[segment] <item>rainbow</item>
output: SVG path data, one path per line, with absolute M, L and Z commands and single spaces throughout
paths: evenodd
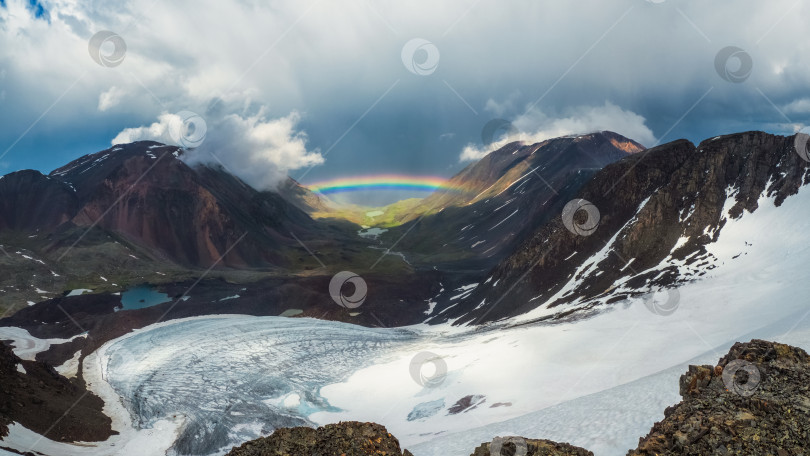
M 328 194 L 357 191 L 380 190 L 399 190 L 432 192 L 437 190 L 456 191 L 465 191 L 458 187 L 451 185 L 447 179 L 433 176 L 380 175 L 343 178 L 314 183 L 307 186 L 311 191 L 319 193 Z

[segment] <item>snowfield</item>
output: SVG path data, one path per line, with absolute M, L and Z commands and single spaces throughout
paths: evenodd
M 81 334 L 68 339 L 40 339 L 33 336 L 25 329 L 13 327 L 0 327 L 0 340 L 10 340 L 14 354 L 23 360 L 33 361 L 38 353 L 48 350 L 51 345 L 57 345 L 67 343 L 79 337 L 86 337 L 86 334 Z
M 762 197 L 759 209 L 724 225 L 719 242 L 708 246 L 718 265 L 699 280 L 680 286 L 677 307 L 667 316 L 656 314 L 640 300 L 615 303 L 608 311 L 586 320 L 555 325 L 526 323 L 550 311 L 542 306 L 526 316 L 477 329 L 419 325 L 401 329 L 374 329 L 333 322 L 275 317 L 222 316 L 185 319 L 150 326 L 108 343 L 84 362 L 83 368 L 92 389 L 104 399 L 121 435 L 92 447 L 58 444 L 42 438 L 33 449 L 51 455 L 141 454 L 146 443 L 157 454 L 221 454 L 232 446 L 271 432 L 275 426 L 317 425 L 346 420 L 380 422 L 417 456 L 468 456 L 478 444 L 506 434 L 566 441 L 606 456 L 623 455 L 662 417 L 665 407 L 679 402 L 678 379 L 688 364 L 714 364 L 734 342 L 760 338 L 791 344 L 810 350 L 810 245 L 810 190 L 805 188 L 776 209 L 771 199 Z M 27 450 L 38 437 L 16 425 L 2 445 Z M 477 406 L 451 413 L 447 410 L 469 395 Z

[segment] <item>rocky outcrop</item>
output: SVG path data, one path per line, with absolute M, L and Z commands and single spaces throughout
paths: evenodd
M 559 443 L 547 440 L 524 439 L 519 437 L 496 437 L 493 442 L 485 443 L 475 449 L 471 456 L 593 456 L 593 452 L 565 443 Z
M 758 340 L 747 343 L 736 343 L 717 366 L 690 366 L 689 371 L 681 377 L 680 392 L 684 401 L 666 409 L 664 420 L 655 424 L 649 434 L 640 440 L 638 448 L 629 452 L 628 456 L 681 455 L 770 455 L 787 456 L 806 455 L 810 444 L 810 357 L 804 350 L 786 345 Z
M 678 383 L 683 402 L 666 409 L 664 420 L 655 424 L 648 435 L 640 439 L 638 448 L 628 451 L 628 456 L 657 456 L 756 455 L 791 456 L 806 455 L 810 444 L 810 357 L 804 350 L 787 345 L 759 340 L 754 340 L 748 343 L 736 343 L 718 365 L 690 366 Z M 502 456 L 569 455 L 592 455 L 589 451 L 566 444 L 516 437 L 504 438 L 498 437 L 490 443 L 482 444 L 471 456 L 498 456 L 490 451 L 497 441 Z
M 372 423 L 350 422 L 342 422 L 337 424 L 331 424 L 315 429 L 306 427 L 286 428 L 276 430 L 271 436 L 255 440 L 234 449 L 225 456 L 331 456 L 335 455 L 370 456 L 412 456 L 408 450 L 401 451 L 398 440 L 389 433 L 383 426 Z

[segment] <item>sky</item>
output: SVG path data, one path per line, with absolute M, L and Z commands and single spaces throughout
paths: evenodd
M 508 0 L 387 1 L 383 0 L 312 1 L 206 0 L 0 0 L 0 174 L 30 167 L 46 173 L 82 155 L 102 150 L 118 143 L 150 138 L 187 147 L 190 163 L 220 163 L 256 188 L 271 189 L 288 175 L 306 184 L 347 177 L 389 174 L 449 177 L 504 142 L 508 124 L 511 139 L 534 140 L 610 129 L 650 146 L 682 138 L 696 142 L 722 134 L 751 130 L 791 135 L 810 122 L 810 31 L 803 20 L 810 15 L 810 0 L 574 0 L 570 1 Z M 386 202 L 410 195 L 373 193 L 346 196 L 354 202 Z M 490 139 L 493 122 L 503 127 Z

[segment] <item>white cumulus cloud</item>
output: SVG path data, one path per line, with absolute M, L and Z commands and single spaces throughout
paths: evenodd
M 141 140 L 152 140 L 169 144 L 175 143 L 170 136 L 169 131 L 170 125 L 181 120 L 177 115 L 168 113 L 163 113 L 158 116 L 158 121 L 146 126 L 126 128 L 117 134 L 111 142 L 112 145 L 129 143 Z
M 319 150 L 307 150 L 307 134 L 297 128 L 301 117 L 295 110 L 285 117 L 267 120 L 261 110 L 255 115 L 228 114 L 219 118 L 206 119 L 207 134 L 199 147 L 188 151 L 182 157 L 189 164 L 223 165 L 226 169 L 253 187 L 260 190 L 272 190 L 284 179 L 290 171 L 322 164 L 324 159 Z M 172 127 L 183 120 L 175 114 L 164 113 L 151 125 L 124 129 L 113 139 L 112 144 L 127 143 L 140 140 L 151 140 L 178 145 L 172 136 Z
M 99 97 L 98 110 L 103 112 L 109 109 L 118 105 L 126 94 L 126 91 L 116 86 L 112 86 L 106 91 L 101 93 Z

